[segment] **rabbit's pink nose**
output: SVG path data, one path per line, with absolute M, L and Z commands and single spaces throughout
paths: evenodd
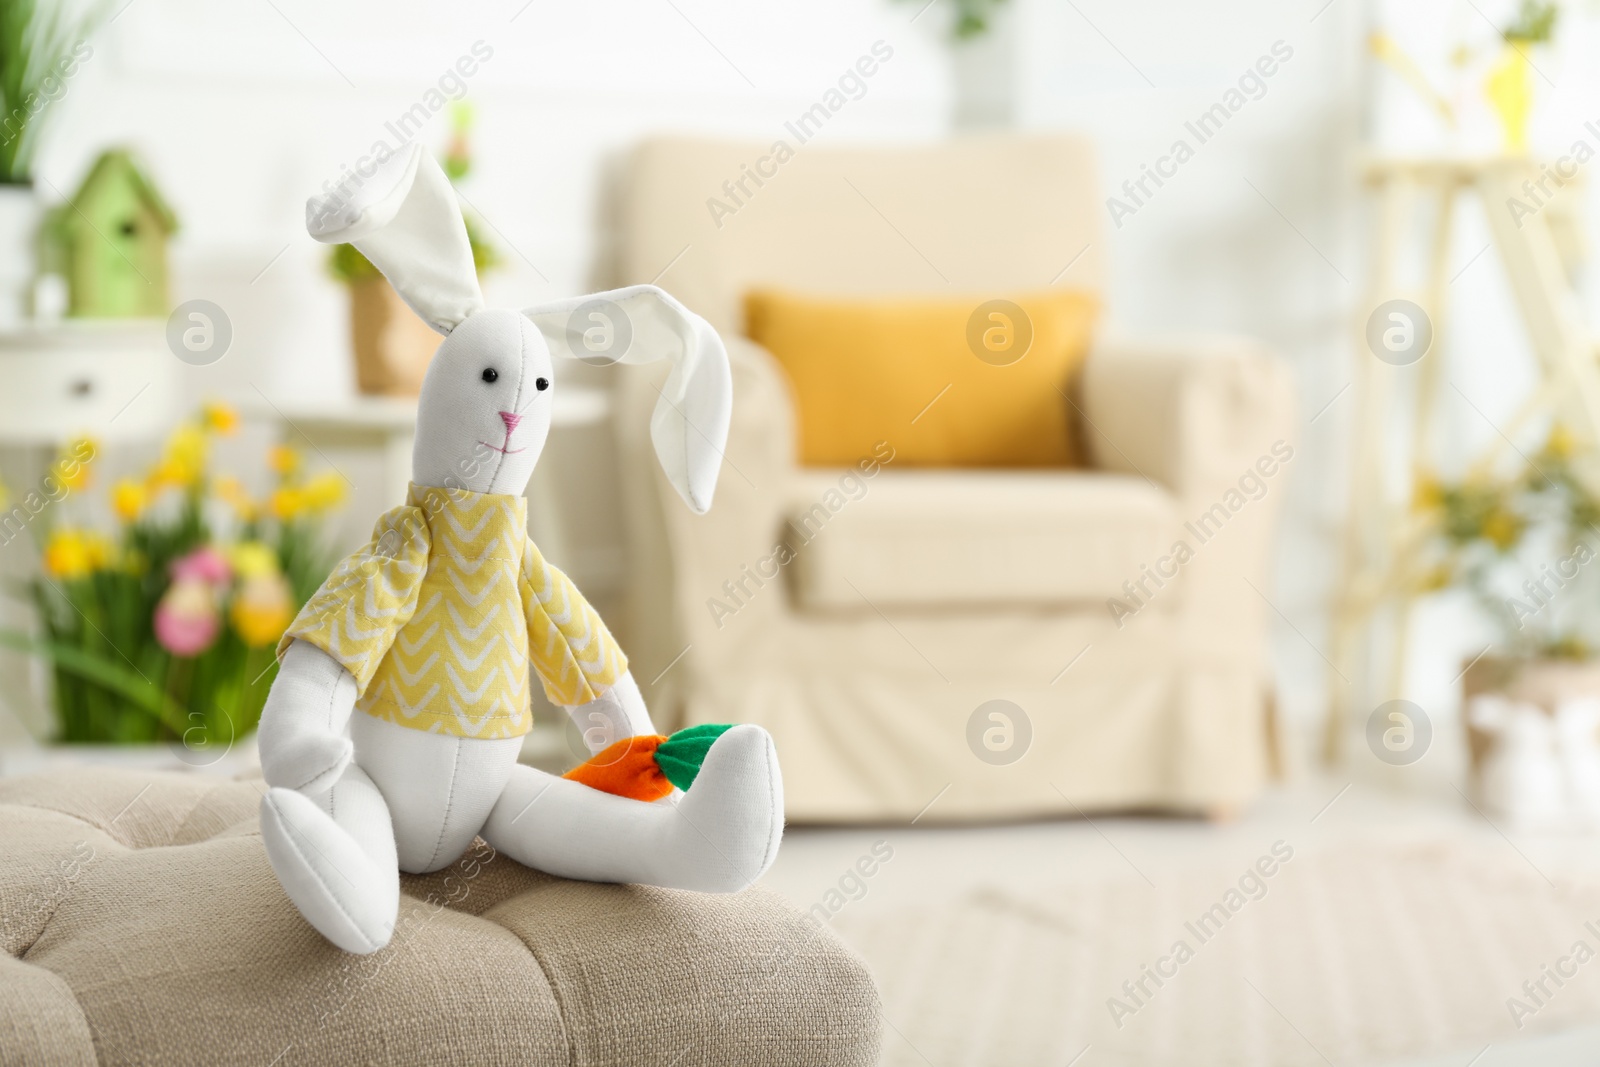
M 499 414 L 505 425 L 508 436 L 515 431 L 523 416 L 514 412 L 500 411 Z

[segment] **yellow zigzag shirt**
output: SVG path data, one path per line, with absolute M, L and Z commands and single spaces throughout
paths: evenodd
M 565 574 L 545 561 L 526 534 L 526 499 L 411 485 L 406 504 L 381 516 L 368 546 L 340 563 L 287 630 L 278 648 L 280 657 L 292 639 L 305 640 L 328 653 L 351 673 L 358 685 L 357 709 L 400 726 L 463 737 L 491 738 L 520 736 L 530 731 L 529 662 L 552 703 L 570 707 L 594 700 L 627 671 L 627 660 L 604 624 Z

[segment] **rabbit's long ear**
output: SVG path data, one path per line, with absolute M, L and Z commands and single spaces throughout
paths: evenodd
M 569 299 L 523 310 L 544 336 L 552 355 L 597 364 L 640 364 L 666 359 L 673 365 L 651 417 L 651 437 L 658 458 L 671 483 L 695 514 L 708 511 L 722 460 L 731 418 L 732 388 L 727 352 L 721 339 L 711 325 L 655 285 L 640 285 Z
M 311 236 L 322 243 L 351 243 L 386 276 L 407 304 L 435 330 L 446 335 L 465 318 L 484 306 L 464 223 L 452 186 L 434 158 L 419 145 L 411 145 L 378 166 L 371 178 L 352 177 L 328 195 L 309 198 L 306 207 L 307 229 Z

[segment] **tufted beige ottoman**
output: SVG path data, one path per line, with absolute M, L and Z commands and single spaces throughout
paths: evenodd
M 566 881 L 529 870 L 481 844 L 445 872 L 404 879 L 400 922 L 390 947 L 370 957 L 351 957 L 332 947 L 298 916 L 271 874 L 255 822 L 261 785 L 192 775 L 88 770 L 0 782 L 0 1065 L 178 1064 L 289 1067 L 311 1064 L 810 1065 L 873 1064 L 877 1060 L 880 1018 L 878 997 L 862 962 L 831 935 L 763 888 L 730 897 Z

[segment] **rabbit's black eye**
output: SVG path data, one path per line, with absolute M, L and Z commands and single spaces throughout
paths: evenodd
M 541 377 L 536 379 L 535 385 L 537 390 L 542 391 L 547 390 L 551 384 L 547 378 Z
M 496 381 L 499 376 L 497 370 L 491 367 L 483 370 L 481 377 L 484 382 L 492 383 Z

